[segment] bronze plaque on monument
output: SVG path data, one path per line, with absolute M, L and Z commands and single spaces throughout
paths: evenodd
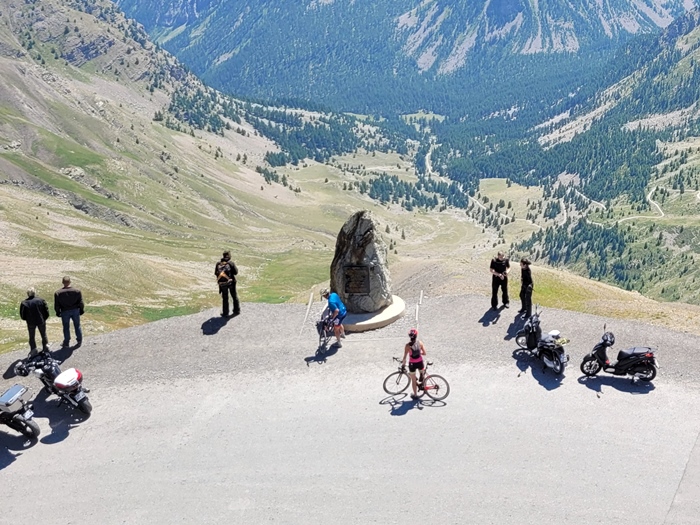
M 344 270 L 345 294 L 364 295 L 368 295 L 370 292 L 370 283 L 369 266 L 355 265 L 353 266 L 345 266 Z

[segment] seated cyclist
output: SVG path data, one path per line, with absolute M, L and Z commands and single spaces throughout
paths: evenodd
M 331 293 L 328 289 L 324 289 L 320 292 L 322 297 L 328 300 L 328 309 L 329 315 L 333 321 L 334 334 L 336 338 L 336 345 L 339 347 L 343 346 L 340 340 L 341 337 L 345 338 L 345 332 L 342 323 L 347 314 L 347 310 L 337 293 L 333 292 Z
M 414 399 L 418 399 L 416 375 L 416 370 L 420 370 L 420 381 L 422 384 L 424 377 L 424 373 L 425 367 L 423 358 L 426 354 L 425 348 L 422 342 L 417 339 L 418 333 L 417 329 L 411 329 L 408 334 L 410 341 L 405 346 L 405 350 L 402 362 L 404 367 L 406 366 L 406 362 L 408 359 L 409 373 L 411 380 L 413 392 L 411 396 Z

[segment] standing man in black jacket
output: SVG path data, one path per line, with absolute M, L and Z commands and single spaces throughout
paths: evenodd
M 506 258 L 504 253 L 499 251 L 496 258 L 492 258 L 490 265 L 490 271 L 492 274 L 492 288 L 491 307 L 496 311 L 498 303 L 498 298 L 497 296 L 499 288 L 501 288 L 503 305 L 505 308 L 509 308 L 508 281 L 507 275 L 510 268 L 509 260 Z
M 82 332 L 80 322 L 80 317 L 84 312 L 84 305 L 81 291 L 71 286 L 71 278 L 65 275 L 62 280 L 63 287 L 55 292 L 54 297 L 54 308 L 57 316 L 61 316 L 63 328 L 63 338 L 62 347 L 65 348 L 69 346 L 70 340 L 70 322 L 72 318 L 78 347 L 82 344 Z
M 522 306 L 520 312 L 522 315 L 521 319 L 526 319 L 531 316 L 532 306 L 532 296 L 534 285 L 532 278 L 530 266 L 530 260 L 526 258 L 522 258 L 520 262 L 521 270 L 521 286 L 520 297 Z
M 236 289 L 236 276 L 238 272 L 236 265 L 231 259 L 231 255 L 229 251 L 225 251 L 220 262 L 216 264 L 214 273 L 217 279 L 219 287 L 219 292 L 222 296 L 222 308 L 221 317 L 229 317 L 229 292 L 233 300 L 233 316 L 240 315 L 240 304 Z
M 20 318 L 26 322 L 29 336 L 30 356 L 36 355 L 37 351 L 35 337 L 36 331 L 38 328 L 41 338 L 43 351 L 49 351 L 49 344 L 46 331 L 46 320 L 49 316 L 49 311 L 48 306 L 45 300 L 37 296 L 34 288 L 27 289 L 27 299 L 22 302 L 19 310 Z

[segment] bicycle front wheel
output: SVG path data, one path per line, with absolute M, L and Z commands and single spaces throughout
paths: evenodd
M 450 389 L 449 383 L 442 376 L 436 375 L 429 375 L 424 379 L 423 386 L 425 393 L 432 399 L 438 401 L 445 399 L 449 395 Z
M 385 380 L 383 386 L 385 392 L 391 395 L 396 395 L 405 391 L 410 384 L 410 377 L 404 372 L 397 371 L 389 375 Z

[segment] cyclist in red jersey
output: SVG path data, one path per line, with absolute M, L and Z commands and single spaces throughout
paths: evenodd
M 413 393 L 411 396 L 414 400 L 418 398 L 418 393 L 416 377 L 416 370 L 420 370 L 420 381 L 423 382 L 425 366 L 423 358 L 426 354 L 425 348 L 422 342 L 417 339 L 418 333 L 417 329 L 411 329 L 408 334 L 410 341 L 406 344 L 402 362 L 404 367 L 408 364 Z

